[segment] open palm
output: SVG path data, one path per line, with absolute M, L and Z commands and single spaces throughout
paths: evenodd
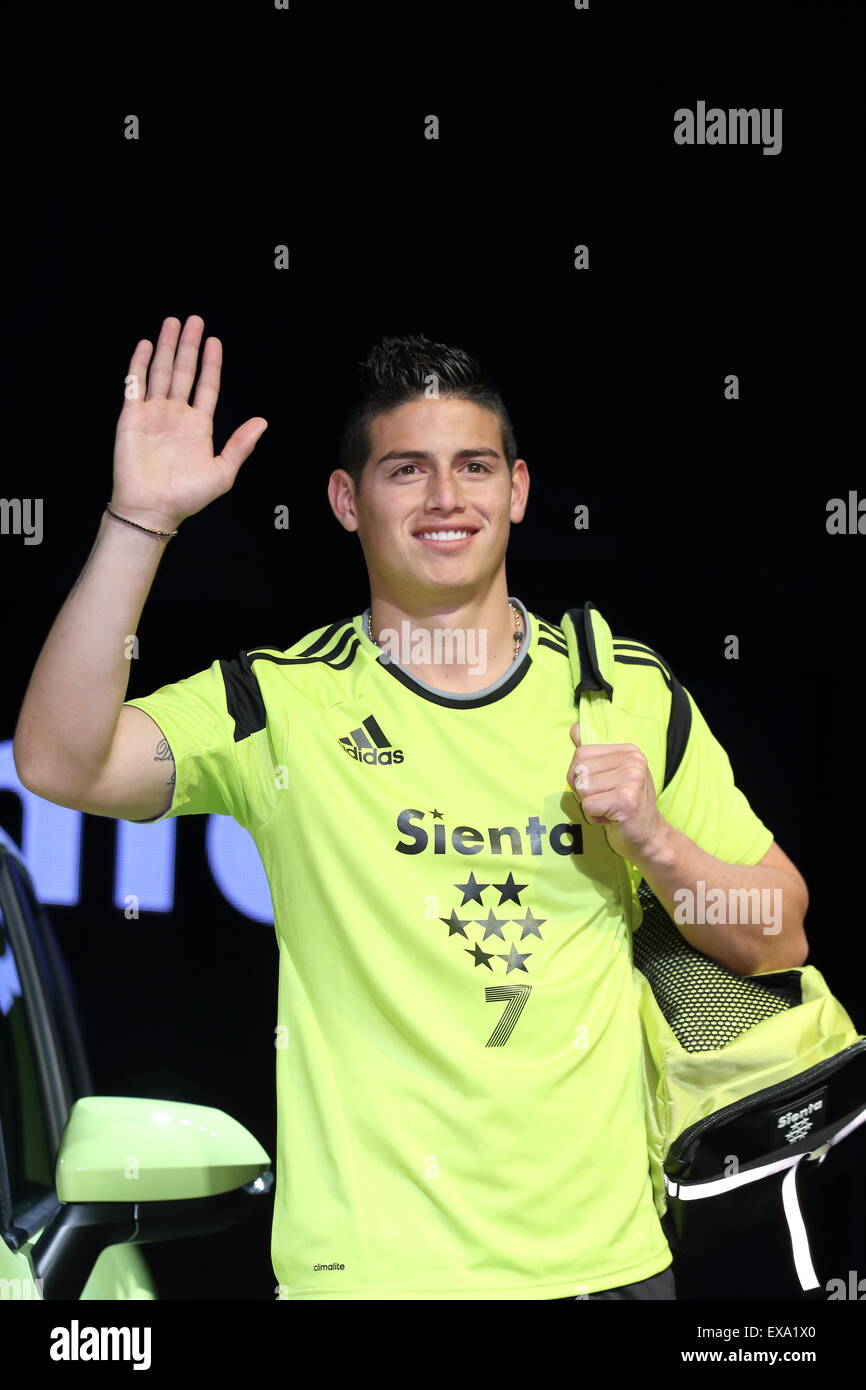
M 213 414 L 219 391 L 223 347 L 217 338 L 206 339 L 194 401 L 189 403 L 204 323 L 200 315 L 189 316 L 178 341 L 180 320 L 165 318 L 152 362 L 153 345 L 147 340 L 139 341 L 130 361 L 124 403 L 116 430 L 112 508 L 131 519 L 149 518 L 156 526 L 171 529 L 231 489 L 239 469 L 268 425 L 262 417 L 253 417 L 236 429 L 218 455 L 213 452 Z

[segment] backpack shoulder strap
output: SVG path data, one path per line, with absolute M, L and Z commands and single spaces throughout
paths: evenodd
M 659 792 L 669 784 L 681 764 L 691 728 L 691 708 L 687 693 L 664 659 L 646 645 L 615 640 L 607 623 L 591 600 L 582 606 L 565 611 L 560 625 L 566 640 L 578 717 L 587 742 L 640 742 L 631 736 L 625 712 L 617 700 L 617 665 L 653 669 L 661 673 L 662 682 L 655 677 L 646 680 L 646 703 L 642 712 L 660 723 L 665 730 L 663 765 L 650 766 Z

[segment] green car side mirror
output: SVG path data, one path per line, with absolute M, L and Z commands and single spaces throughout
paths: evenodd
M 61 1138 L 56 1165 L 56 1191 L 60 1202 L 116 1202 L 173 1200 L 202 1197 L 229 1191 L 255 1179 L 271 1164 L 268 1154 L 240 1123 L 217 1108 L 180 1102 L 124 1097 L 92 1096 L 79 1099 L 72 1106 Z
M 92 1095 L 78 1099 L 71 1109 L 60 1142 L 56 1165 L 56 1192 L 62 1206 L 47 1224 L 32 1251 L 34 1274 L 43 1280 L 43 1298 L 77 1299 L 100 1251 L 109 1245 L 149 1243 L 209 1233 L 234 1225 L 248 1209 L 251 1198 L 268 1194 L 275 1183 L 268 1153 L 240 1123 L 216 1108 L 175 1101 Z

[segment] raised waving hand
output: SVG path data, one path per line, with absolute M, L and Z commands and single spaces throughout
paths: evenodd
M 253 416 L 235 430 L 218 455 L 213 451 L 213 415 L 219 392 L 223 348 L 218 338 L 206 338 L 193 402 L 188 401 L 196 374 L 204 320 L 192 314 L 182 328 L 179 319 L 168 316 L 163 322 L 155 352 L 149 339 L 139 341 L 130 360 L 126 396 L 116 429 L 112 510 L 153 529 L 173 530 L 183 521 L 232 488 L 241 464 L 251 454 L 268 421 Z

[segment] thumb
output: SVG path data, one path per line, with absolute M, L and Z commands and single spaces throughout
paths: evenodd
M 580 728 L 579 723 L 575 722 L 571 727 L 570 732 L 572 739 L 576 746 L 580 746 Z
M 220 456 L 229 467 L 233 475 L 236 474 L 241 465 L 250 454 L 269 423 L 262 417 L 253 417 L 237 428 L 224 446 Z

